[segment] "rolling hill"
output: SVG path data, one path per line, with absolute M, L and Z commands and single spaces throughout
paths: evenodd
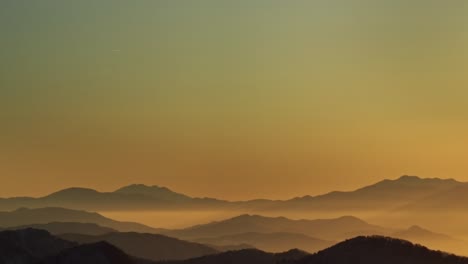
M 8 230 L 19 230 L 29 228 L 45 230 L 54 235 L 57 235 L 69 233 L 73 233 L 89 235 L 100 235 L 118 231 L 107 227 L 103 227 L 93 223 L 87 223 L 65 222 L 51 222 L 53 223 L 39 224 L 32 224 L 20 226 L 5 228 Z
M 197 239 L 196 241 L 205 244 L 220 246 L 243 244 L 251 245 L 258 249 L 268 252 L 272 252 L 276 253 L 288 251 L 292 248 L 297 248 L 312 253 L 326 248 L 334 244 L 334 242 L 319 239 L 300 234 L 290 233 L 259 233 L 252 232 L 248 233 L 244 233 L 218 237 Z
M 31 229 L 22 229 L 24 230 L 6 231 L 0 232 L 0 263 L 31 264 L 35 263 L 41 259 L 51 255 L 57 254 L 66 249 L 74 247 L 78 244 L 71 242 L 50 235 L 47 231 Z
M 287 252 L 274 254 L 273 253 L 269 253 L 255 249 L 246 249 L 238 251 L 231 251 L 209 256 L 205 256 L 188 260 L 181 261 L 177 261 L 161 262 L 159 263 L 172 264 L 218 264 L 222 263 L 237 264 L 267 264 L 292 263 L 296 260 L 306 257 L 308 254 L 299 250 L 291 250 Z
M 63 239 L 83 244 L 95 243 L 101 241 L 105 241 L 123 250 L 126 254 L 150 260 L 158 261 L 163 260 L 180 260 L 198 257 L 218 253 L 218 251 L 214 249 L 204 245 L 196 243 L 184 241 L 177 239 L 161 235 L 137 233 L 132 232 L 130 233 L 110 233 L 98 236 L 94 236 L 75 234 L 66 234 L 59 236 Z
M 347 216 L 334 219 L 302 220 L 294 220 L 283 217 L 267 217 L 256 215 L 248 215 L 246 214 L 225 220 L 178 230 L 167 230 L 162 232 L 167 235 L 184 239 L 199 239 L 216 237 L 237 235 L 241 233 L 296 233 L 328 240 L 338 240 L 351 237 L 358 235 L 375 234 L 386 234 L 392 231 L 385 228 L 369 224 L 362 220 L 351 216 Z
M 425 247 L 413 244 L 407 241 L 392 238 L 375 236 L 367 237 L 361 236 L 340 243 L 332 247 L 319 252 L 313 255 L 304 258 L 296 262 L 296 264 L 359 264 L 393 264 L 397 263 L 402 264 L 463 264 L 468 263 L 468 258 L 460 257 L 443 252 L 430 250 Z
M 38 264 L 76 264 L 80 263 L 93 264 L 150 264 L 151 262 L 133 257 L 125 254 L 123 251 L 106 242 L 98 242 L 96 243 L 77 246 L 69 249 L 64 250 L 56 255 L 45 258 L 38 262 Z
M 158 233 L 160 230 L 149 227 L 141 224 L 130 222 L 119 222 L 103 216 L 97 213 L 61 208 L 44 208 L 32 209 L 23 208 L 8 212 L 0 212 L 0 227 L 5 228 L 38 224 L 48 224 L 54 222 L 66 222 L 89 223 L 93 223 L 104 227 L 108 227 L 123 232 L 128 231 L 143 232 Z

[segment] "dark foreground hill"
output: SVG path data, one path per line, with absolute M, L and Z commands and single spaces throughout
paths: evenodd
M 114 246 L 106 242 L 97 242 L 99 243 L 89 244 L 79 246 L 65 250 L 54 256 L 50 256 L 42 260 L 37 264 L 141 264 L 150 263 L 150 262 L 132 257 L 126 254 L 121 250 Z
M 121 249 L 127 254 L 140 257 L 146 259 L 158 261 L 161 260 L 180 260 L 193 258 L 218 253 L 218 251 L 205 245 L 181 240 L 161 235 L 137 233 L 132 232 L 130 233 L 110 233 L 98 236 L 94 236 L 75 234 L 67 234 L 61 235 L 61 238 L 71 241 L 77 242 L 81 244 L 95 243 L 101 241 L 105 241 Z
M 0 232 L 0 263 L 25 264 L 34 263 L 45 257 L 57 254 L 66 249 L 71 248 L 78 244 L 71 242 L 52 236 L 47 231 L 32 229 L 23 229 L 25 230 L 6 231 Z
M 304 252 L 299 250 L 291 250 L 287 252 L 275 254 L 269 253 L 255 249 L 246 249 L 238 251 L 230 251 L 215 255 L 206 256 L 198 258 L 182 261 L 160 262 L 162 264 L 230 264 L 270 264 L 289 263 L 293 263 L 297 260 L 304 258 L 308 254 Z
M 229 252 L 184 261 L 162 262 L 160 263 L 181 264 L 287 264 L 468 264 L 468 258 L 461 257 L 438 251 L 434 251 L 422 246 L 416 245 L 404 240 L 395 239 L 386 237 L 376 236 L 365 237 L 361 236 L 340 243 L 334 246 L 312 255 L 296 250 L 278 254 L 267 253 L 257 250 L 245 250 Z
M 422 246 L 413 244 L 407 241 L 385 237 L 374 236 L 368 237 L 361 236 L 345 241 L 325 250 L 313 255 L 308 256 L 295 263 L 298 264 L 388 264 L 464 264 L 468 263 L 468 258 L 461 257 L 438 251 L 434 251 Z
M 251 245 L 255 248 L 269 252 L 284 252 L 289 250 L 292 248 L 297 248 L 313 253 L 331 246 L 337 242 L 333 242 L 315 238 L 301 234 L 280 232 L 276 233 L 262 233 L 250 232 L 248 233 L 244 233 L 218 237 L 197 239 L 196 241 L 200 243 L 219 246 L 235 245 L 244 244 Z
M 360 236 L 340 243 L 334 246 L 311 255 L 299 250 L 293 250 L 283 253 L 268 253 L 255 249 L 249 249 L 237 251 L 232 251 L 185 260 L 163 261 L 158 263 L 183 264 L 377 264 L 468 264 L 468 259 L 443 252 L 430 250 L 425 247 L 413 244 L 407 241 L 385 237 L 375 236 L 366 237 Z M 108 242 L 102 241 L 95 243 L 79 245 L 53 236 L 45 230 L 25 229 L 24 230 L 6 231 L 0 232 L 0 263 L 5 264 L 118 264 L 146 264 L 155 263 L 136 256 L 132 256 Z

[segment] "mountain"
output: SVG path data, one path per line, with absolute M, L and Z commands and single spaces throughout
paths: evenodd
M 196 243 L 184 241 L 177 239 L 161 235 L 136 233 L 130 232 L 132 233 L 110 233 L 98 236 L 94 236 L 75 234 L 65 234 L 60 236 L 61 238 L 83 244 L 93 243 L 101 241 L 105 241 L 121 249 L 127 254 L 145 259 L 157 261 L 162 260 L 179 260 L 193 258 L 218 253 L 218 251 L 214 249 L 204 245 Z
M 41 224 L 46 224 L 54 222 L 69 222 L 88 223 L 92 223 L 118 230 L 123 232 L 128 231 L 145 232 L 158 233 L 159 230 L 141 224 L 130 222 L 120 222 L 105 217 L 97 213 L 61 208 L 45 208 L 33 209 L 21 208 L 14 211 L 6 212 L 0 212 L 0 227 L 6 228 L 24 225 Z
M 267 264 L 290 263 L 294 261 L 305 257 L 308 254 L 299 250 L 291 250 L 287 252 L 274 254 L 272 253 L 268 253 L 255 249 L 245 249 L 238 251 L 231 251 L 218 254 L 214 255 L 205 256 L 198 258 L 181 261 L 160 262 L 160 263 L 175 264 L 219 264 L 223 263 L 228 264 Z
M 367 186 L 353 191 L 345 192 L 339 192 L 337 191 L 317 196 L 307 196 L 296 198 L 272 205 L 267 209 L 272 210 L 301 210 L 316 210 L 331 211 L 335 210 L 347 212 L 351 212 L 359 210 L 373 210 L 377 211 L 395 209 L 412 201 L 416 201 L 428 196 L 449 191 L 457 187 L 463 186 L 466 184 L 450 179 L 428 178 L 424 179 L 416 176 L 403 176 L 395 180 L 384 180 L 372 185 Z
M 255 249 L 255 247 L 254 246 L 242 243 L 243 244 L 231 245 L 222 245 L 204 244 L 219 251 L 220 252 L 233 251 L 237 251 L 247 249 Z
M 431 195 L 422 198 L 415 201 L 412 201 L 398 209 L 398 211 L 403 212 L 421 212 L 430 211 L 439 213 L 442 211 L 453 211 L 468 210 L 468 184 L 462 184 L 450 189 L 435 193 Z
M 83 263 L 90 264 L 149 264 L 149 261 L 141 260 L 127 255 L 121 250 L 106 242 L 97 242 L 99 243 L 89 244 L 79 246 L 65 250 L 54 256 L 51 256 L 40 261 L 38 264 L 79 264 Z
M 169 201 L 167 202 L 176 201 L 189 201 L 193 198 L 186 195 L 174 192 L 169 189 L 165 187 L 155 186 L 149 186 L 142 184 L 133 184 L 119 189 L 114 192 L 114 194 L 136 195 L 140 195 L 157 199 L 163 201 Z
M 167 230 L 162 232 L 167 235 L 184 239 L 197 239 L 237 235 L 241 233 L 291 233 L 302 234 L 329 240 L 337 240 L 352 237 L 357 235 L 380 234 L 388 234 L 390 230 L 377 226 L 369 224 L 362 220 L 351 216 L 347 216 L 334 219 L 302 220 L 293 220 L 283 217 L 266 217 L 258 215 L 250 215 L 246 214 L 225 220 L 178 230 Z
M 47 231 L 32 229 L 22 229 L 24 230 L 6 231 L 0 232 L 0 263 L 32 264 L 45 257 L 57 254 L 66 249 L 76 246 L 76 243 L 71 242 L 52 236 Z
M 73 233 L 89 235 L 98 235 L 105 234 L 118 231 L 111 228 L 99 226 L 99 225 L 91 223 L 62 222 L 51 222 L 53 223 L 39 224 L 32 224 L 14 227 L 6 228 L 9 230 L 19 230 L 23 229 L 30 228 L 45 230 L 54 235 L 57 235 L 69 233 Z
M 443 234 L 435 233 L 421 227 L 417 226 L 412 226 L 407 229 L 398 231 L 392 234 L 392 238 L 393 237 L 414 241 L 425 241 L 429 240 L 438 241 L 446 241 L 455 240 L 455 239 L 447 235 Z
M 28 197 L 24 197 L 6 198 L 0 199 L 0 210 L 13 210 L 22 207 L 32 208 L 55 207 L 61 207 L 80 210 L 92 210 L 96 211 L 115 210 L 148 210 L 194 208 L 212 208 L 227 202 L 210 198 L 194 198 L 174 192 L 165 187 L 153 186 L 148 186 L 140 184 L 135 184 L 118 189 L 113 192 L 99 192 L 95 190 L 86 188 L 78 188 L 74 187 L 58 191 L 43 197 L 36 198 Z
M 435 249 L 452 252 L 465 255 L 468 251 L 468 246 L 466 242 L 462 240 L 456 239 L 450 236 L 443 234 L 433 232 L 418 226 L 411 226 L 410 228 L 403 230 L 398 231 L 392 234 L 392 237 L 408 240 L 414 243 L 416 243 Z
M 294 263 L 297 264 L 360 264 L 393 264 L 397 263 L 402 264 L 464 264 L 468 263 L 468 258 L 461 257 L 438 251 L 432 251 L 425 247 L 413 244 L 407 241 L 392 238 L 375 236 L 368 237 L 360 236 L 340 243 L 332 247 L 319 252 L 313 255 L 308 256 Z
M 269 252 L 284 252 L 292 248 L 299 248 L 308 252 L 315 252 L 326 248 L 334 244 L 334 242 L 323 240 L 300 234 L 290 233 L 260 233 L 251 232 L 245 233 L 218 237 L 197 239 L 196 241 L 205 244 L 221 246 L 227 245 L 246 244 L 251 245 L 258 249 Z
M 343 192 L 337 191 L 321 195 L 299 197 L 288 200 L 271 200 L 261 199 L 246 201 L 227 201 L 210 198 L 196 198 L 175 192 L 165 187 L 135 184 L 124 187 L 112 192 L 100 192 L 92 189 L 82 188 L 68 188 L 43 197 L 36 198 L 26 197 L 6 198 L 0 199 L 0 210 L 12 210 L 22 207 L 32 208 L 55 207 L 61 207 L 80 210 L 107 211 L 168 210 L 221 209 L 240 210 L 246 212 L 307 210 L 328 211 L 338 211 L 342 214 L 353 214 L 358 210 L 369 211 L 382 211 L 394 209 L 429 196 L 449 191 L 457 187 L 466 186 L 465 184 L 451 179 L 440 179 L 436 178 L 426 179 L 413 176 L 403 176 L 395 180 L 386 180 L 352 191 Z

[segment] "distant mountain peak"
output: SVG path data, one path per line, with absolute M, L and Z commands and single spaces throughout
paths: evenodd
M 397 179 L 398 180 L 408 181 L 415 180 L 422 180 L 422 178 L 418 176 L 404 175 Z
M 429 231 L 417 225 L 414 225 L 410 227 L 409 226 L 408 231 Z
M 404 175 L 399 178 L 393 181 L 412 182 L 428 181 L 439 182 L 446 182 L 457 183 L 459 182 L 452 178 L 436 178 L 438 177 L 432 178 L 424 178 L 417 176 Z
M 192 198 L 186 195 L 172 191 L 169 188 L 156 185 L 151 186 L 143 184 L 130 184 L 132 185 L 125 186 L 114 191 L 114 193 L 123 194 L 137 194 L 162 199 L 172 199 L 187 200 Z
M 162 186 L 154 185 L 138 184 L 133 184 L 119 188 L 116 192 L 127 190 L 149 190 L 147 189 L 156 190 L 171 191 L 171 190 L 167 188 Z

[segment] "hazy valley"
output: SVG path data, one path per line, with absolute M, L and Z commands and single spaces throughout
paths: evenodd
M 1 200 L 0 227 L 3 232 L 38 233 L 45 237 L 47 233 L 32 230 L 44 230 L 67 245 L 56 258 L 68 258 L 76 250 L 113 252 L 111 254 L 130 256 L 128 261 L 184 261 L 182 263 L 218 263 L 228 256 L 239 263 L 249 263 L 251 257 L 251 263 L 306 263 L 321 263 L 323 254 L 330 257 L 329 253 L 312 254 L 323 250 L 333 252 L 347 243 L 362 242 L 366 247 L 390 237 L 409 241 L 434 249 L 468 256 L 468 230 L 463 223 L 463 218 L 453 218 L 445 216 L 459 214 L 459 209 L 463 204 L 463 196 L 449 196 L 444 194 L 462 191 L 466 184 L 455 180 L 425 179 L 417 177 L 404 176 L 395 180 L 386 180 L 349 192 L 333 192 L 323 195 L 302 197 L 284 201 L 266 200 L 240 201 L 225 201 L 212 198 L 194 198 L 174 192 L 164 187 L 137 185 L 128 186 L 111 193 L 102 193 L 92 190 L 77 188 L 67 189 L 41 198 L 5 198 Z M 398 248 L 414 247 L 406 242 L 393 240 Z M 435 254 L 416 247 L 423 254 Z M 135 203 L 141 206 L 129 210 Z M 449 204 L 441 214 L 444 203 Z M 62 261 L 51 258 L 43 261 Z M 368 240 L 359 239 L 355 237 L 368 237 Z M 302 250 L 291 254 L 292 249 Z

